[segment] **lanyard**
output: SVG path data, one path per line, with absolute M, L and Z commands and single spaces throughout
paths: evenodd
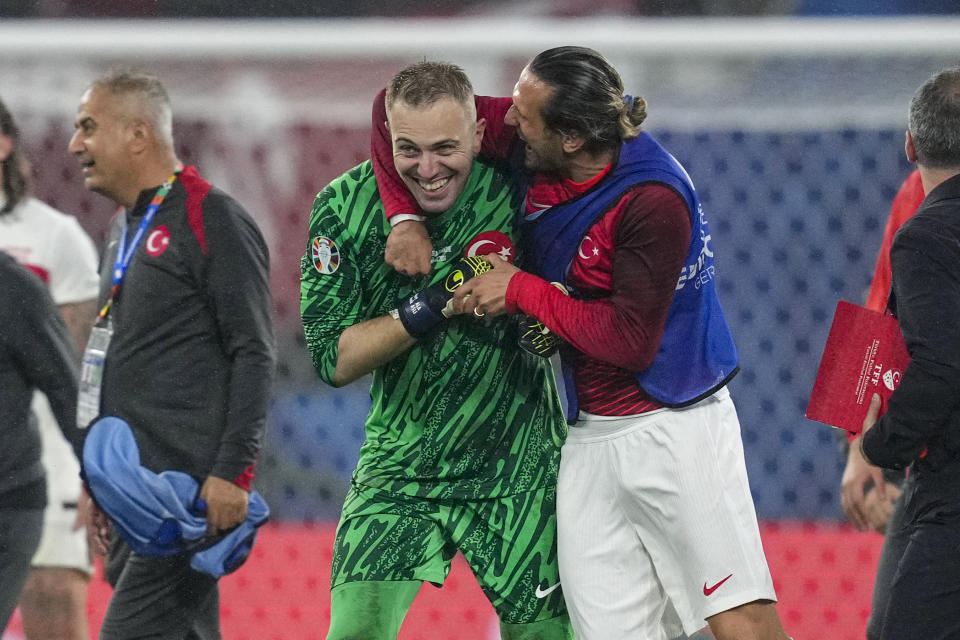
M 112 288 L 108 300 L 98 315 L 100 319 L 105 318 L 112 304 L 114 298 L 123 280 L 134 253 L 161 204 L 169 193 L 180 171 L 179 167 L 161 186 L 156 192 L 131 240 L 128 248 L 126 239 L 127 233 L 127 223 L 125 218 L 118 243 L 112 276 Z

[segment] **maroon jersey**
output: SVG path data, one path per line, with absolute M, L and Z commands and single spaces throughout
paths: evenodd
M 661 184 L 648 184 L 631 189 L 587 231 L 569 271 L 567 282 L 575 295 L 570 299 L 537 277 L 522 272 L 511 280 L 507 294 L 507 307 L 512 311 L 519 309 L 536 317 L 575 348 L 574 377 L 581 410 L 598 415 L 632 415 L 660 407 L 639 386 L 635 374 L 647 368 L 656 356 L 690 237 L 690 218 L 685 202 L 675 191 Z M 605 171 L 590 181 L 578 184 L 568 180 L 536 180 L 528 192 L 527 209 L 557 204 L 587 190 L 603 177 Z

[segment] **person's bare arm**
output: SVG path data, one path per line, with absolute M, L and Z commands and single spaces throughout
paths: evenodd
M 341 334 L 338 344 L 338 354 L 333 382 L 334 386 L 340 387 L 353 381 L 394 359 L 415 344 L 416 340 L 407 333 L 399 319 L 388 315 L 375 318 L 349 327 Z
M 103 511 L 95 504 L 85 488 L 82 488 L 78 504 L 78 516 L 85 527 L 89 551 L 94 557 L 106 557 L 109 551 L 112 526 L 109 519 Z
M 896 484 L 887 483 L 883 493 L 869 490 L 864 501 L 865 511 L 870 528 L 874 531 L 881 534 L 885 533 L 894 508 L 894 504 L 902 491 Z
M 874 494 L 873 499 L 886 500 L 886 483 L 881 469 L 869 463 L 862 454 L 860 444 L 860 434 L 850 442 L 847 462 L 841 479 L 841 504 L 846 517 L 861 531 L 866 531 L 873 527 L 866 499 L 869 493 Z
M 97 317 L 96 300 L 92 299 L 84 301 L 59 305 L 59 309 L 79 354 L 83 353 L 91 331 Z

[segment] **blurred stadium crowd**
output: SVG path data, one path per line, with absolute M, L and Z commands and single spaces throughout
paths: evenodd
M 170 17 L 213 18 L 246 18 L 369 17 L 380 16 L 415 17 L 481 15 L 520 15 L 566 17 L 606 15 L 642 16 L 758 16 L 795 15 L 799 16 L 884 15 L 940 15 L 960 13 L 960 7 L 952 0 L 600 0 L 588 3 L 572 0 L 369 0 L 362 2 L 350 0 L 131 0 L 121 3 L 109 0 L 5 0 L 0 5 L 0 16 L 24 18 L 147 18 Z

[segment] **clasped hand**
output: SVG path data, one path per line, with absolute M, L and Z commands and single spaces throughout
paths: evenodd
M 246 519 L 249 500 L 248 492 L 232 482 L 212 476 L 208 476 L 201 489 L 200 498 L 206 502 L 206 514 L 208 534 L 213 535 L 224 532 L 240 524 Z
M 505 302 L 506 292 L 510 279 L 520 270 L 497 254 L 489 254 L 481 257 L 492 266 L 491 270 L 476 276 L 467 281 L 455 291 L 452 301 L 453 310 L 458 313 L 472 313 L 478 317 L 500 315 L 506 311 Z
M 233 483 L 210 475 L 201 488 L 200 497 L 206 504 L 207 532 L 211 535 L 222 533 L 240 524 L 246 519 L 249 501 L 249 495 L 247 491 Z M 84 487 L 81 493 L 78 506 L 78 516 L 75 528 L 85 526 L 90 553 L 95 556 L 105 557 L 109 553 L 112 526 L 109 518 L 93 501 Z
M 851 441 L 846 465 L 841 482 L 841 505 L 846 516 L 861 531 L 875 530 L 882 533 L 885 529 L 895 500 L 899 494 L 899 489 L 896 485 L 886 482 L 881 469 L 869 463 L 862 453 L 862 436 L 873 427 L 877 420 L 881 403 L 878 395 L 874 394 L 862 425 L 861 434 Z

